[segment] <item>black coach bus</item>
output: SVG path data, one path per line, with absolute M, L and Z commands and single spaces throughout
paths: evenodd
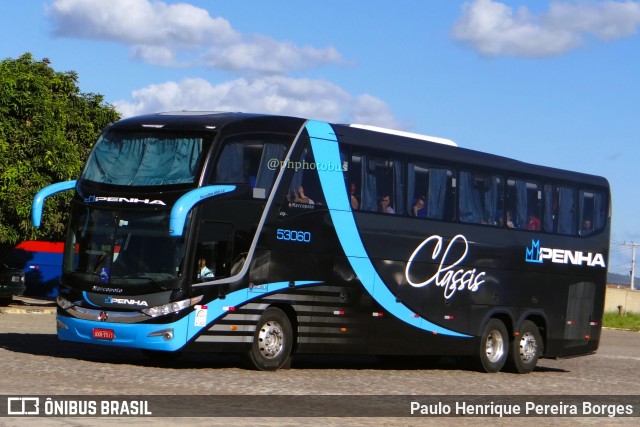
M 386 355 L 471 355 L 482 371 L 495 372 L 505 367 L 522 374 L 533 370 L 539 357 L 557 358 L 595 353 L 600 339 L 610 232 L 610 190 L 605 178 L 534 165 L 457 147 L 451 141 L 363 126 L 331 124 L 297 118 L 235 113 L 192 113 L 180 112 L 128 118 L 111 125 L 100 136 L 79 179 L 42 188 L 33 201 L 33 222 L 39 226 L 44 198 L 60 191 L 74 190 L 58 300 L 57 329 L 60 340 L 139 348 L 150 354 L 194 350 L 247 353 L 257 369 L 273 370 L 288 366 L 294 353 L 338 353 Z

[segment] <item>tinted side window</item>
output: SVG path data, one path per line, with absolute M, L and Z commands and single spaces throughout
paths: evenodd
M 511 178 L 507 180 L 507 209 L 505 222 L 508 228 L 527 229 L 537 231 L 541 229 L 542 195 L 542 190 L 540 185 L 534 182 L 515 178 Z
M 355 210 L 362 209 L 362 156 L 359 154 L 355 154 L 351 156 L 347 173 L 349 179 L 347 180 L 348 192 L 350 196 L 350 200 L 351 208 Z
M 245 138 L 237 138 L 227 141 L 217 163 L 213 183 L 249 184 L 254 198 L 267 198 L 269 194 L 275 178 L 280 169 L 281 163 L 286 153 L 287 143 L 275 138 L 262 138 L 249 137 Z
M 454 174 L 450 169 L 443 167 L 430 166 L 425 163 L 419 162 L 412 162 L 408 163 L 407 185 L 408 194 L 407 209 L 409 216 L 436 219 L 453 219 L 454 203 L 454 189 L 453 178 Z
M 402 172 L 402 161 L 364 153 L 355 153 L 352 157 L 352 163 L 354 170 L 360 169 L 361 173 L 360 182 L 360 188 L 359 193 L 356 189 L 356 199 L 359 195 L 359 209 L 367 211 L 391 214 L 403 214 L 405 206 L 404 199 L 404 190 Z
M 580 190 L 579 195 L 579 222 L 580 226 L 579 233 L 582 236 L 587 236 L 604 228 L 606 220 L 607 212 L 606 199 L 601 191 L 584 190 Z
M 294 170 L 287 188 L 287 192 L 283 206 L 288 215 L 294 215 L 325 207 L 325 202 L 323 198 L 323 193 L 317 170 L 317 165 L 309 143 L 307 143 L 304 149 L 298 158 L 290 162 L 287 166 L 288 170 Z
M 464 171 L 460 171 L 459 213 L 459 217 L 462 222 L 492 225 L 501 225 L 504 212 L 503 199 L 504 181 L 500 176 Z
M 567 235 L 575 235 L 577 231 L 576 222 L 576 190 L 572 187 L 550 184 L 545 184 L 544 189 L 544 231 Z

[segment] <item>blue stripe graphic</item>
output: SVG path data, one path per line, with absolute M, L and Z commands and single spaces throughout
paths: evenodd
M 383 308 L 399 319 L 415 327 L 428 331 L 449 336 L 464 337 L 469 336 L 439 326 L 419 317 L 415 317 L 414 312 L 401 303 L 397 302 L 395 296 L 391 293 L 378 274 L 367 254 L 357 229 L 347 193 L 342 170 L 324 170 L 318 166 L 319 176 L 331 217 L 340 242 L 354 271 L 366 289 Z M 315 160 L 318 165 L 338 164 L 342 163 L 337 139 L 334 131 L 328 123 L 313 121 L 307 121 L 306 128 L 309 134 Z
M 101 307 L 91 302 L 87 295 L 87 292 L 85 291 L 83 291 L 82 294 L 85 301 L 86 302 L 91 305 L 95 307 Z
M 58 337 L 63 340 L 127 347 L 167 351 L 175 351 L 180 349 L 202 331 L 208 329 L 212 323 L 229 314 L 229 307 L 239 307 L 253 300 L 291 288 L 291 281 L 262 284 L 259 291 L 253 292 L 248 288 L 244 288 L 226 295 L 225 300 L 218 299 L 200 305 L 207 308 L 206 326 L 196 326 L 196 311 L 192 311 L 189 315 L 175 322 L 166 324 L 145 324 L 137 323 L 129 324 L 102 322 L 80 319 L 58 315 L 56 319 L 64 324 L 66 328 L 58 328 Z M 114 330 L 115 340 L 98 340 L 93 338 L 93 328 L 101 328 Z M 149 337 L 150 333 L 167 329 L 174 329 L 174 338 L 166 342 L 162 336 Z M 315 281 L 295 281 L 292 286 L 299 287 L 322 283 Z

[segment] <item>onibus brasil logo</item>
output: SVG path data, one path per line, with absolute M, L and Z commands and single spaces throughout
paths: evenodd
M 526 248 L 525 261 L 531 263 L 537 263 L 541 264 L 547 261 L 558 264 L 586 265 L 590 267 L 605 267 L 604 256 L 600 253 L 596 253 L 577 251 L 572 251 L 564 249 L 542 247 L 539 240 L 532 240 L 531 248 Z

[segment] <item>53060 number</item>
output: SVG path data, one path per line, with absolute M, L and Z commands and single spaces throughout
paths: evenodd
M 300 242 L 307 243 L 311 241 L 311 233 L 309 232 L 292 230 L 284 229 L 277 229 L 276 238 L 279 240 Z

